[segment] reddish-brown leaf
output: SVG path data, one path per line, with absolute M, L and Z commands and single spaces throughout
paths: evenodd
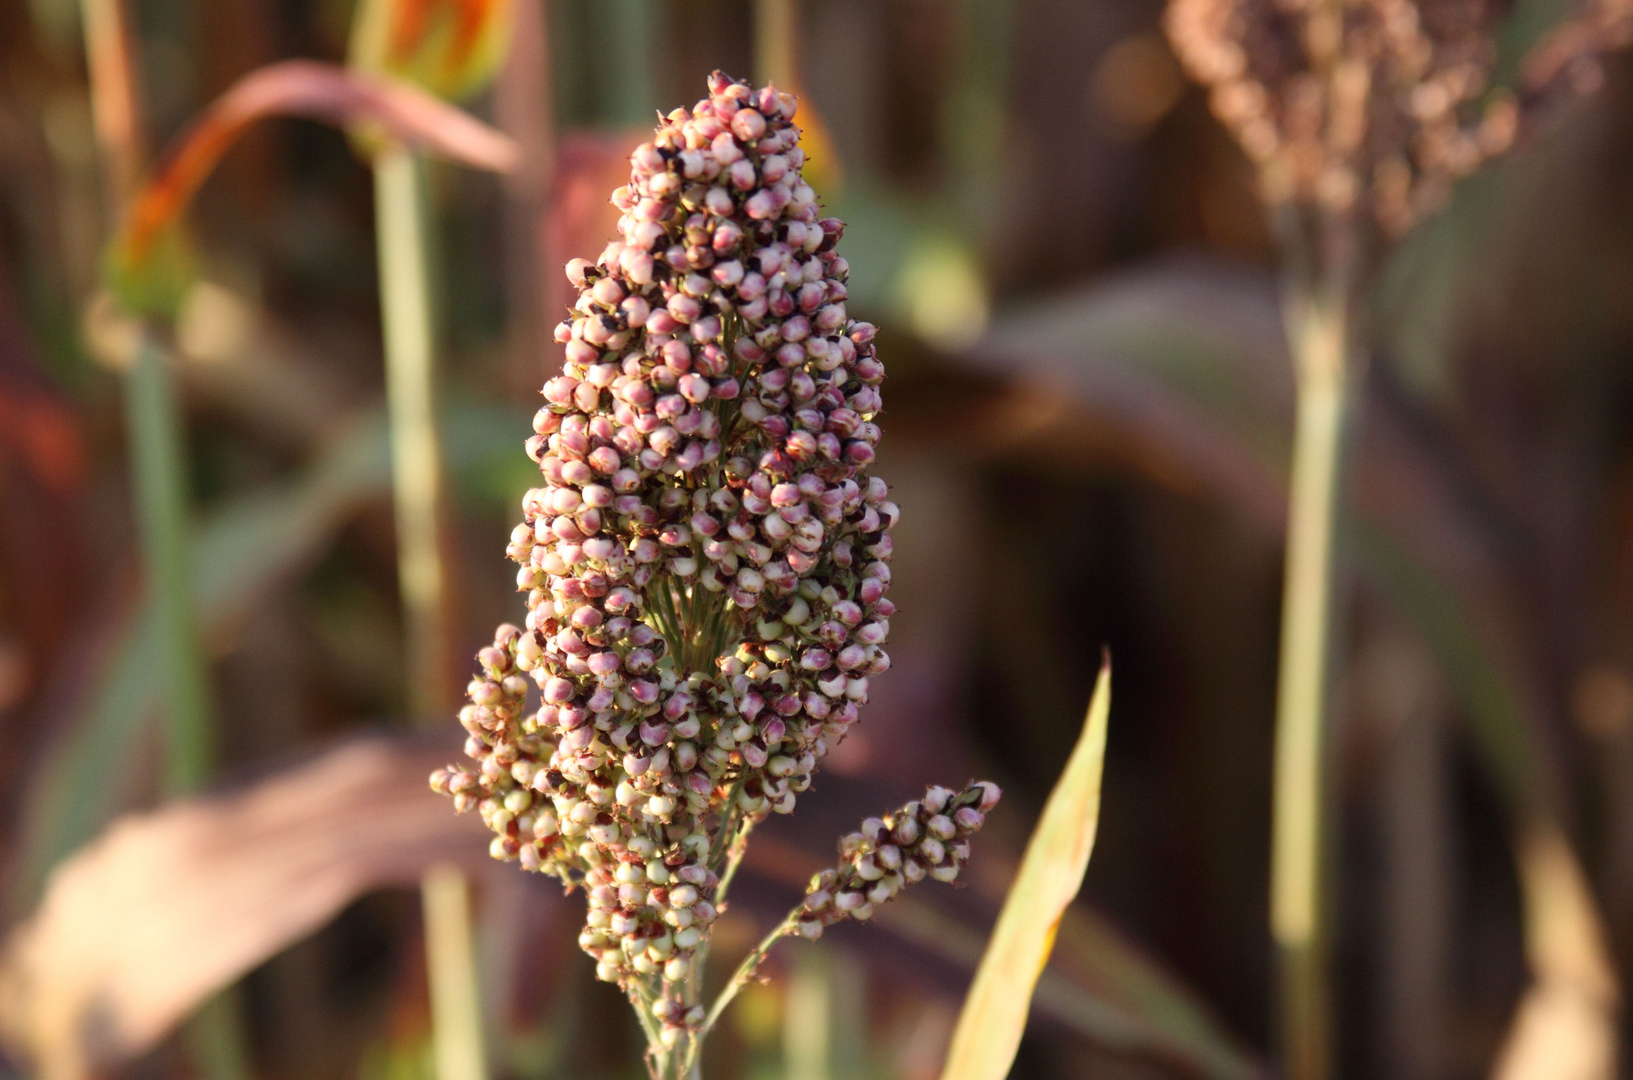
M 302 117 L 344 127 L 375 126 L 392 138 L 471 167 L 502 172 L 515 165 L 515 144 L 505 135 L 424 90 L 400 80 L 354 72 L 335 65 L 303 60 L 293 60 L 267 66 L 244 77 L 198 117 L 176 142 L 133 202 L 117 255 L 126 266 L 138 265 L 146 258 L 156 238 L 179 219 L 190 199 L 228 148 L 248 126 L 261 119 L 278 116 Z

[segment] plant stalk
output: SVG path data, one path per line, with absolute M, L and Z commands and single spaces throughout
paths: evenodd
M 784 1080 L 834 1080 L 833 1048 L 836 1036 L 833 967 L 832 959 L 825 949 L 815 947 L 803 953 L 800 962 L 794 965 L 785 992 L 783 1035 Z
M 702 1045 L 710 1032 L 740 991 L 751 981 L 773 946 L 780 940 L 796 933 L 798 916 L 803 907 L 796 907 L 767 935 L 751 951 L 740 964 L 709 1009 L 703 1022 L 690 1039 L 686 1054 L 682 1061 L 682 1077 L 690 1077 L 699 1069 Z
M 159 642 L 165 718 L 162 790 L 173 797 L 195 792 L 206 782 L 213 762 L 213 713 L 208 668 L 196 623 L 191 579 L 190 524 L 183 414 L 166 340 L 155 325 L 141 323 L 125 380 L 127 439 L 146 580 L 148 618 L 153 621 Z M 144 167 L 143 103 L 131 17 L 123 0 L 80 0 L 93 119 L 104 188 L 105 229 L 110 235 L 118 228 Z M 208 1080 L 241 1080 L 251 1074 L 235 995 L 229 987 L 201 1008 L 187 1024 L 185 1039 L 195 1065 Z
M 446 572 L 441 543 L 442 463 L 435 406 L 435 310 L 432 288 L 431 227 L 425 161 L 407 148 L 390 145 L 375 158 L 376 218 L 387 404 L 390 423 L 399 584 L 406 629 L 407 684 L 409 713 L 419 724 L 432 720 L 451 700 Z M 475 969 L 468 886 L 464 873 L 450 867 L 435 867 L 422 879 L 422 902 L 431 1003 L 434 1055 L 438 1080 L 485 1080 L 487 1073 L 480 993 Z
M 485 1080 L 486 1072 L 480 993 L 470 926 L 469 887 L 465 874 L 456 867 L 441 865 L 429 869 L 421 882 L 433 1031 L 433 1049 L 437 1080 Z
M 177 798 L 198 792 L 207 781 L 213 767 L 214 706 L 194 608 L 190 517 L 183 412 L 172 368 L 173 357 L 158 328 L 143 322 L 126 377 L 125 395 L 127 434 L 146 582 L 147 602 L 156 626 L 165 717 L 162 787 L 167 796 Z M 187 1025 L 185 1040 L 190 1056 L 209 1080 L 244 1080 L 251 1075 L 236 995 L 228 988 L 201 1007 Z
M 606 47 L 606 61 L 614 77 L 606 81 L 609 119 L 618 123 L 637 124 L 649 123 L 656 100 L 652 75 L 653 43 L 664 39 L 663 15 L 665 7 L 654 0 L 605 0 L 593 7 L 600 21 L 597 30 Z
M 1348 304 L 1342 289 L 1291 294 L 1288 304 L 1289 337 L 1297 374 L 1297 405 L 1280 644 L 1274 774 L 1271 903 L 1271 929 L 1277 952 L 1284 1075 L 1291 1080 L 1327 1080 L 1331 1073 L 1330 999 L 1325 891 L 1328 802 L 1326 767 L 1334 620 L 1335 542 L 1341 500 L 1352 375 L 1348 343 Z
M 786 91 L 794 91 L 798 85 L 798 13 L 796 0 L 755 0 L 753 8 L 754 58 L 754 79 L 760 83 L 771 83 Z
M 168 350 L 155 327 L 143 325 L 126 379 L 126 420 L 148 598 L 155 615 L 160 643 L 166 719 L 163 788 L 175 798 L 198 791 L 207 778 L 211 764 L 212 702 L 192 600 L 190 530 L 182 411 Z
M 80 14 L 85 42 L 93 120 L 103 176 L 105 229 L 111 235 L 123 217 L 126 200 L 130 197 L 140 179 L 145 156 L 142 94 L 136 71 L 136 60 L 130 15 L 123 0 L 80 0 Z
M 449 647 L 446 614 L 446 578 L 441 551 L 442 460 L 435 405 L 435 334 L 429 213 L 425 162 L 419 155 L 398 146 L 381 151 L 375 162 L 377 237 L 399 581 L 406 628 L 408 708 L 416 722 L 427 722 L 449 703 L 452 694 L 447 675 Z

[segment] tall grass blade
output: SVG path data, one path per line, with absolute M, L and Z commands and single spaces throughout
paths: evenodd
M 287 572 L 313 556 L 354 508 L 386 492 L 387 474 L 384 424 L 370 415 L 329 446 L 303 476 L 237 497 L 205 518 L 198 530 L 187 571 L 194 610 L 205 634 L 213 637 L 226 633 L 251 612 L 255 600 Z M 165 643 L 156 602 L 150 599 L 136 613 L 111 649 L 104 667 L 91 673 L 83 718 L 72 723 L 74 734 L 36 773 L 22 866 L 7 898 L 14 911 L 31 903 L 49 868 L 87 840 L 112 816 L 123 788 L 121 777 L 159 700 Z
M 1093 848 L 1098 825 L 1102 775 L 1110 704 L 1110 658 L 1102 666 L 1078 743 L 1049 798 L 981 962 L 955 1028 L 942 1080 L 1002 1080 L 1008 1074 L 1024 1031 L 1034 990 L 1047 962 L 1063 912 L 1079 891 Z
M 1609 1080 L 1618 1075 L 1620 992 L 1604 926 L 1585 874 L 1562 830 L 1542 820 L 1521 828 L 1516 855 L 1525 901 L 1525 950 L 1533 981 L 1521 999 L 1492 1072 L 1492 1080 Z
M 1244 1080 L 1261 1075 L 1262 1067 L 1234 1044 L 1187 991 L 1097 917 L 1079 909 L 1067 909 L 1060 921 L 1052 964 L 1039 978 L 1032 997 L 1037 1014 L 1098 1045 L 1132 1055 L 1147 1055 L 1176 1064 L 1186 1074 L 1214 1080 Z M 879 926 L 960 967 L 977 968 L 987 944 L 979 930 L 909 894 L 876 913 Z
M 1475 626 L 1469 599 L 1435 576 L 1378 527 L 1357 529 L 1358 551 L 1435 652 L 1450 683 L 1465 706 L 1469 728 L 1489 773 L 1516 819 L 1516 862 L 1523 908 L 1526 959 L 1532 982 L 1520 1000 L 1492 1074 L 1498 1080 L 1531 1080 L 1542 1077 L 1600 1080 L 1615 1074 L 1620 986 L 1603 917 L 1579 859 L 1559 823 L 1559 787 L 1536 744 L 1536 728 L 1524 717 L 1521 694 Z
M 192 794 L 205 784 L 213 768 L 215 719 L 208 669 L 197 622 L 190 569 L 193 557 L 183 416 L 173 370 L 174 356 L 153 327 L 143 328 L 126 382 L 125 402 L 148 601 L 152 610 L 165 720 L 161 785 L 170 797 Z M 250 1073 L 235 997 L 225 991 L 187 1026 L 189 1053 L 210 1080 L 246 1080 Z
M 204 782 L 211 764 L 211 704 L 206 665 L 196 627 L 188 578 L 190 528 L 182 413 L 171 370 L 172 357 L 150 325 L 139 330 L 126 381 L 127 444 L 134 483 L 146 578 L 157 646 L 153 658 L 162 673 L 168 707 L 162 786 L 172 795 L 189 792 Z M 107 228 L 122 220 L 145 162 L 144 116 L 137 34 L 125 0 L 80 0 L 89 85 L 102 174 Z M 231 1001 L 224 999 L 220 1008 L 195 1020 L 188 1034 L 207 1046 L 204 1055 L 193 1055 L 202 1073 L 213 1080 L 240 1080 L 247 1075 L 247 1057 L 239 1028 L 230 1022 Z

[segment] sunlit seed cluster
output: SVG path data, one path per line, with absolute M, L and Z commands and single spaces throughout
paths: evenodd
M 613 193 L 621 234 L 592 262 L 576 258 L 567 269 L 580 298 L 555 333 L 566 349 L 564 373 L 548 382 L 527 448 L 545 482 L 527 493 L 509 548 L 529 608 L 524 627 L 503 626 L 482 653 L 461 717 L 473 766 L 438 770 L 431 783 L 493 829 L 492 854 L 583 887 L 590 907 L 580 943 L 597 961 L 598 975 L 646 997 L 672 1037 L 697 1021 L 678 994 L 714 918 L 719 856 L 747 820 L 792 809 L 818 762 L 856 720 L 871 678 L 888 669 L 890 530 L 899 515 L 883 481 L 872 476 L 883 369 L 873 350 L 874 327 L 849 318 L 840 221 L 819 219 L 816 197 L 804 180 L 793 96 L 714 74 L 706 100 L 672 113 L 633 155 L 630 183 Z
M 824 870 L 812 878 L 796 926 L 798 933 L 814 941 L 826 927 L 847 919 L 868 920 L 877 906 L 893 898 L 903 888 L 929 877 L 942 882 L 953 883 L 970 854 L 969 836 L 981 829 L 986 814 L 999 802 L 1000 790 L 994 783 L 974 782 L 957 794 L 943 787 L 930 787 L 922 800 L 912 802 L 882 817 L 866 819 L 859 830 L 844 837 L 839 846 L 841 859 L 836 868 Z

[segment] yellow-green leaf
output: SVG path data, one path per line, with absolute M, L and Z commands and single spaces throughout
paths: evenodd
M 1045 806 L 967 996 L 953 1036 L 942 1080 L 1003 1080 L 1009 1072 L 1024 1030 L 1034 989 L 1050 956 L 1061 917 L 1080 889 L 1097 833 L 1103 764 L 1110 703 L 1110 658 L 1102 666 L 1079 740 Z

